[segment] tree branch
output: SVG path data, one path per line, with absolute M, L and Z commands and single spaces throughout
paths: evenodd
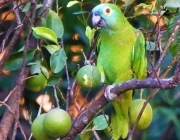
M 128 81 L 121 83 L 118 84 L 113 88 L 109 91 L 119 96 L 123 93 L 129 90 L 145 88 L 150 88 L 152 89 L 159 88 L 164 90 L 169 89 L 176 87 L 179 82 L 180 84 L 180 62 L 179 62 L 176 67 L 173 77 L 165 79 L 161 78 L 161 79 L 148 78 L 143 80 L 132 79 Z M 84 129 L 86 125 L 90 123 L 90 122 L 94 117 L 100 109 L 102 109 L 106 104 L 107 106 L 108 102 L 105 97 L 103 93 L 97 100 L 93 100 L 88 104 L 90 104 L 88 108 L 83 112 L 74 120 L 73 125 L 70 132 L 69 133 L 66 137 L 62 138 L 62 140 L 68 140 L 75 139 L 76 136 Z M 92 102 L 94 103 L 91 103 Z
M 8 101 L 8 103 L 15 115 L 19 114 L 18 113 L 19 107 L 19 101 L 20 97 L 22 94 L 24 87 L 25 80 L 21 80 L 25 78 L 26 78 L 29 72 L 29 68 L 24 66 L 21 70 L 17 77 L 15 84 L 16 90 L 13 90 L 13 92 Z M 6 110 L 0 123 L 0 139 L 4 140 L 5 139 L 6 139 L 9 133 L 9 131 L 14 121 L 13 115 L 7 110 Z M 34 48 L 37 46 L 36 41 L 36 39 L 32 37 L 30 41 L 29 42 L 29 38 L 27 42 L 26 43 L 26 47 L 29 48 L 32 44 L 33 46 L 32 48 Z M 31 5 L 30 9 L 27 14 L 28 16 L 28 17 L 26 16 L 27 21 L 30 17 L 31 13 L 35 11 L 33 10 L 36 6 L 35 1 L 32 1 L 32 5 Z M 42 9 L 46 8 L 46 9 L 52 6 L 53 1 L 51 0 L 47 0 L 43 1 L 43 3 L 44 7 Z M 9 44 L 11 50 L 13 47 L 15 43 L 14 44 L 13 38 Z M 0 71 L 1 71 L 3 67 L 1 62 L 5 62 L 7 59 L 3 61 L 0 61 Z M 46 17 L 47 14 L 42 14 L 40 13 L 39 15 Z M 41 23 L 39 19 L 36 25 L 40 25 Z M 18 37 L 14 36 L 12 37 L 15 38 L 15 42 L 16 42 L 19 36 Z M 19 35 L 20 32 L 21 34 L 22 29 L 19 31 L 17 35 Z M 33 20 L 33 16 L 32 14 L 31 20 Z M 26 56 L 25 51 L 23 56 Z M 31 23 L 34 23 L 34 21 L 31 21 Z M 33 43 L 31 42 L 35 42 L 36 43 L 31 44 Z M 24 24 L 22 26 L 26 24 L 23 22 Z M 28 38 L 31 36 L 29 35 L 27 36 L 29 36 Z M 22 28 L 23 28 L 24 27 L 19 27 Z M 29 34 L 31 32 L 30 30 Z M 18 31 L 17 29 L 16 32 Z M 9 54 L 10 56 L 10 53 Z
M 179 75 L 175 78 L 176 77 L 172 77 L 167 79 L 162 79 L 156 80 L 158 79 L 148 78 L 143 80 L 139 80 L 133 79 L 123 83 L 120 83 L 113 88 L 112 87 L 111 92 L 119 96 L 121 94 L 126 91 L 134 89 L 147 88 L 153 88 L 168 89 L 175 88 L 180 81 L 180 77 Z M 74 121 L 76 122 L 73 122 L 74 126 L 72 128 L 70 132 L 66 137 L 62 138 L 62 140 L 70 140 L 75 138 L 85 127 L 94 117 L 100 109 L 102 109 L 108 102 L 104 96 L 103 94 L 99 99 L 98 99 L 92 104 Z M 177 71 L 180 75 L 180 63 Z M 159 82 L 160 80 L 160 84 Z
M 10 97 L 8 103 L 10 107 L 14 113 L 15 117 L 16 116 L 18 120 L 19 118 L 19 101 L 22 94 L 24 88 L 24 84 L 25 82 L 23 80 L 24 77 L 27 77 L 28 73 L 28 69 L 25 68 L 25 64 L 24 64 L 17 77 L 15 83 L 15 87 L 17 87 L 13 92 L 13 93 Z M 14 122 L 14 116 L 7 110 L 6 110 L 0 123 L 0 139 L 6 139 L 8 135 L 13 122 Z M 36 4 L 32 3 L 32 4 L 28 12 L 26 17 L 24 18 L 26 19 L 24 25 L 28 20 L 32 14 L 36 9 Z M 11 51 L 12 49 L 15 44 L 14 42 L 10 47 Z M 20 33 L 22 32 L 24 26 L 22 26 Z M 15 41 L 16 42 L 19 37 L 19 34 Z M 24 52 L 25 53 L 26 53 L 26 48 Z M 2 62 L 7 62 L 5 61 L 7 60 L 3 61 Z M 25 57 L 26 54 L 24 54 Z M 4 63 L 0 63 L 2 64 Z M 10 56 L 10 53 L 9 54 Z

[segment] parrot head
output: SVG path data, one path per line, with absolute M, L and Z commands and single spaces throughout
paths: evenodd
M 94 28 L 98 27 L 105 28 L 112 30 L 116 30 L 120 28 L 116 26 L 122 26 L 120 25 L 124 22 L 122 22 L 125 18 L 123 14 L 117 6 L 113 4 L 108 3 L 105 3 L 101 4 L 93 8 L 91 13 L 92 15 L 92 24 Z

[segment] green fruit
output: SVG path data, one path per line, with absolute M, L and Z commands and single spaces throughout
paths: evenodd
M 43 120 L 46 115 L 47 114 L 42 114 L 38 116 L 33 122 L 31 128 L 32 133 L 33 137 L 37 140 L 55 140 L 55 138 L 53 138 L 46 134 L 43 127 Z
M 97 67 L 91 65 L 87 65 L 83 67 L 78 71 L 78 72 L 76 76 L 77 83 L 79 84 L 83 87 L 87 88 L 91 87 L 94 88 L 92 87 L 97 87 L 99 84 L 101 79 L 101 75 L 98 69 L 97 68 Z
M 38 75 L 34 75 L 34 77 L 32 77 L 26 80 L 25 87 L 27 89 L 34 92 L 38 92 L 46 87 L 47 83 L 47 80 L 45 76 L 43 75 L 45 74 L 39 73 Z
M 143 130 L 147 128 L 150 124 L 152 120 L 153 114 L 152 109 L 149 103 L 148 103 L 140 119 L 138 125 L 137 123 L 137 128 Z M 130 108 L 130 115 L 131 121 L 130 119 L 131 125 L 134 125 L 135 122 L 143 106 L 143 105 L 146 100 L 142 99 L 135 99 L 137 100 L 133 100 L 131 103 Z
M 57 138 L 66 136 L 69 132 L 71 128 L 72 123 L 69 114 L 65 111 L 61 109 L 60 109 L 56 108 L 58 109 L 53 109 L 47 113 L 47 114 L 44 119 L 43 124 L 44 129 L 47 134 L 54 138 Z

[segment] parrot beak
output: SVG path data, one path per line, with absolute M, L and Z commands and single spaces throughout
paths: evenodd
M 92 24 L 94 28 L 99 27 L 105 27 L 106 26 L 106 22 L 105 21 L 100 15 L 98 12 L 94 12 L 93 14 L 92 12 Z

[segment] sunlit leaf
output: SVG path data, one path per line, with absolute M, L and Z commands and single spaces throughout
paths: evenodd
M 62 37 L 64 32 L 64 28 L 61 20 L 57 14 L 58 13 L 56 13 L 50 9 L 49 8 L 49 13 L 46 19 L 46 25 L 49 29 L 53 30 L 58 38 L 61 38 Z
M 81 2 L 75 0 L 74 1 L 70 1 L 67 5 L 67 7 L 70 7 Z
M 102 130 L 108 127 L 108 125 L 109 117 L 106 115 L 99 115 L 101 116 L 97 116 L 93 121 L 95 131 L 96 130 Z M 106 118 L 105 119 L 105 117 L 106 117 Z
M 36 7 L 36 9 L 38 9 L 42 7 L 44 5 L 40 4 L 37 4 Z
M 93 28 L 92 30 L 88 25 L 86 28 L 85 34 L 89 40 L 89 44 L 91 44 L 91 41 L 93 37 L 96 30 Z
M 48 53 L 53 54 L 55 51 L 60 50 L 60 46 L 56 45 L 48 45 L 44 47 L 50 52 Z
M 36 34 L 37 35 L 44 38 L 45 39 L 49 40 L 57 44 L 57 37 L 55 33 L 51 30 L 49 28 L 43 27 L 34 27 L 32 28 L 33 30 Z
M 149 12 L 152 10 L 152 6 L 150 5 L 148 5 L 144 3 L 141 3 L 137 5 L 136 8 L 134 15 L 136 15 L 145 14 L 143 13 L 145 9 L 149 11 Z
M 58 73 L 59 72 L 64 68 L 66 61 L 66 55 L 63 49 L 61 49 L 57 51 L 52 54 L 50 58 L 50 65 L 51 69 L 54 73 Z
M 16 70 L 22 67 L 23 55 L 23 51 L 19 52 L 18 52 L 11 55 L 5 64 L 4 69 L 7 70 Z M 35 51 L 36 50 L 28 50 L 27 53 L 26 60 L 26 64 L 30 62 L 32 59 L 34 55 Z

